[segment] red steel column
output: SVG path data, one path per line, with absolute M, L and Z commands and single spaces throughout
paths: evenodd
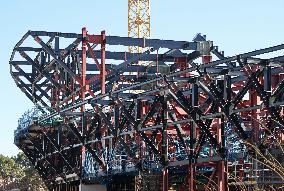
M 82 29 L 82 59 L 81 57 L 82 61 L 82 65 L 81 82 L 82 82 L 81 89 L 81 98 L 83 102 L 85 99 L 86 83 L 86 57 L 87 41 L 87 31 L 85 27 L 83 28 Z M 81 107 L 81 112 L 83 112 L 85 111 L 85 107 L 83 104 Z
M 220 160 L 222 161 L 219 161 L 217 167 L 218 165 L 217 169 L 218 168 L 217 172 L 218 174 L 218 186 L 219 191 L 225 191 L 227 190 L 226 181 L 225 165 L 225 161 L 224 160 Z
M 102 41 L 101 48 L 101 69 L 100 73 L 101 79 L 101 94 L 105 94 L 106 93 L 105 90 L 105 78 L 106 74 L 105 61 L 105 52 L 106 42 L 106 38 L 105 31 L 102 31 L 101 34 Z
M 83 102 L 85 100 L 86 82 L 86 58 L 87 40 L 87 31 L 85 27 L 83 27 L 82 30 L 82 56 L 81 60 L 82 58 L 81 82 L 81 98 Z M 85 154 L 85 148 L 86 147 L 82 146 L 81 151 L 81 167 L 84 168 Z M 85 133 L 84 124 L 84 115 L 81 119 L 81 126 L 83 134 Z M 82 105 L 81 108 L 81 112 L 84 112 L 85 110 L 85 105 Z

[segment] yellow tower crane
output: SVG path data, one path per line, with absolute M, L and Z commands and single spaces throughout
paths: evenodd
M 141 38 L 149 38 L 150 36 L 150 0 L 128 0 L 128 37 Z M 129 47 L 129 52 L 134 53 L 140 53 L 145 51 L 147 49 L 139 47 L 135 47 L 131 46 L 133 47 Z

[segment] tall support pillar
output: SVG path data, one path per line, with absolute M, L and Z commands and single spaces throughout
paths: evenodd
M 59 108 L 58 106 L 59 102 L 59 96 L 60 94 L 59 89 L 58 87 L 54 87 L 54 97 L 52 101 L 54 102 L 54 105 L 57 111 Z M 54 80 L 58 83 L 61 83 L 59 82 L 60 78 L 59 71 L 60 69 L 57 65 L 55 68 L 54 76 Z M 55 52 L 57 53 L 58 57 L 59 58 L 60 58 L 59 43 L 59 38 L 57 35 L 55 38 Z
M 232 85 L 231 76 L 229 75 L 225 75 L 224 78 L 224 98 L 229 104 L 231 101 L 231 96 L 232 88 L 231 90 Z M 224 116 L 222 116 L 221 121 L 221 144 L 223 148 L 226 148 L 226 142 L 225 129 L 226 127 L 225 120 Z M 228 166 L 227 155 L 225 155 L 224 162 L 224 186 L 225 184 L 224 191 L 225 191 L 229 190 L 228 185 Z
M 244 168 L 244 159 L 239 159 L 239 178 L 242 183 L 244 180 L 245 175 L 244 170 L 243 166 Z
M 142 103 L 141 99 L 136 99 L 135 108 L 135 117 L 136 121 L 141 121 L 142 115 Z M 142 156 L 143 156 L 145 149 L 144 144 L 141 144 L 143 145 L 139 148 L 141 149 L 137 149 L 136 154 L 137 155 L 141 157 Z M 142 140 L 141 140 L 139 135 L 135 134 L 134 133 L 135 141 L 138 145 L 139 145 Z
M 83 27 L 82 30 L 82 55 L 81 62 L 82 60 L 81 77 L 81 98 L 83 102 L 85 99 L 86 81 L 86 58 L 87 40 L 87 31 L 85 27 Z M 81 165 L 82 171 L 83 173 L 85 158 L 85 148 L 86 147 L 82 146 L 81 153 Z M 87 127 L 86 124 L 86 116 L 83 115 L 81 119 L 81 129 L 84 134 L 86 131 L 86 129 L 83 129 Z M 81 112 L 85 112 L 85 105 L 82 105 L 81 108 Z
M 102 31 L 101 34 L 102 41 L 101 46 L 101 69 L 100 73 L 101 77 L 101 94 L 105 94 L 106 93 L 105 90 L 105 80 L 106 74 L 105 61 L 105 57 L 106 39 L 105 31 Z
M 225 157 L 220 161 L 219 161 L 217 165 L 218 181 L 218 189 L 221 191 L 226 191 L 228 190 L 227 183 L 227 158 Z M 223 89 L 224 100 L 226 100 L 226 102 L 230 102 L 231 100 L 231 77 L 227 75 L 225 75 L 224 78 L 224 80 L 217 81 L 218 85 L 221 88 L 219 89 Z M 222 116 L 221 117 L 219 120 L 219 124 L 217 128 L 217 139 L 218 141 L 224 149 L 226 147 L 225 134 L 226 123 L 225 118 L 226 117 Z M 221 111 L 221 108 L 219 108 L 219 111 Z
M 136 99 L 135 108 L 135 118 L 137 122 L 141 120 L 143 112 L 143 107 L 142 100 L 140 99 Z M 143 189 L 143 182 L 142 178 L 143 172 L 142 174 L 140 170 L 138 173 L 139 174 L 135 176 L 135 191 L 142 191 Z M 139 145 L 141 140 L 139 136 L 140 135 L 134 134 L 135 140 L 138 145 Z M 141 148 L 136 150 L 136 154 L 137 156 L 141 156 L 143 148 L 139 147 Z M 143 176 L 144 178 L 146 177 L 144 176 Z
M 222 160 L 218 162 L 217 166 L 218 180 L 218 187 L 219 191 L 226 191 L 228 190 L 227 185 L 227 163 L 226 158 L 222 158 Z M 219 143 L 221 143 L 222 147 L 225 148 L 225 138 L 224 134 L 225 126 L 225 120 L 223 115 L 220 120 L 220 124 L 218 128 L 218 132 L 217 134 L 218 138 L 217 138 Z
M 190 122 L 190 128 L 191 126 L 190 133 L 190 150 L 189 167 L 189 183 L 188 181 L 189 187 L 189 191 L 195 191 L 194 173 L 194 163 L 193 159 L 194 149 L 194 145 L 193 141 L 195 132 L 195 126 L 194 122 Z
M 168 168 L 166 165 L 163 170 L 163 191 L 168 191 Z
M 257 142 L 259 141 L 259 137 L 260 133 L 259 134 L 260 128 L 260 123 L 259 125 L 260 117 L 260 109 L 256 109 L 251 111 L 251 115 L 252 119 L 251 123 L 254 131 L 253 135 L 253 139 L 256 143 Z M 255 90 L 251 89 L 249 94 L 250 96 L 250 106 L 254 106 L 259 104 L 261 103 L 261 99 L 260 98 Z
M 81 75 L 81 98 L 83 102 L 85 99 L 86 80 L 86 57 L 87 41 L 87 31 L 85 27 L 83 28 L 82 29 L 82 59 L 81 57 L 82 61 L 82 66 L 81 70 L 82 68 Z M 81 112 L 83 112 L 85 111 L 85 107 L 83 104 L 81 107 Z
M 271 95 L 272 87 L 272 79 L 271 70 L 271 66 L 269 66 L 269 64 L 268 60 L 265 60 L 263 61 L 265 66 L 264 69 L 264 90 L 265 90 L 267 94 Z
M 168 147 L 167 130 L 167 118 L 166 120 L 167 114 L 167 102 L 164 94 L 161 98 L 162 106 L 162 121 L 163 125 L 162 132 L 162 153 L 164 166 L 163 171 L 163 191 L 168 191 Z
M 224 183 L 226 183 L 225 172 L 225 162 L 226 161 L 223 160 L 219 161 L 217 165 L 218 171 L 217 170 L 218 176 L 218 190 L 221 191 L 226 191 L 227 189 L 227 185 Z
M 195 184 L 194 180 L 195 168 L 194 164 L 195 162 L 193 155 L 194 155 L 194 151 L 196 139 L 196 125 L 192 120 L 190 123 L 190 148 L 189 165 L 189 183 L 188 181 L 190 191 L 195 191 Z M 195 82 L 192 86 L 191 104 L 194 107 L 198 107 L 198 86 Z M 197 117 L 196 115 L 195 117 Z

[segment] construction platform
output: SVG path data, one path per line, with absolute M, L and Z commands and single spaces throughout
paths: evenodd
M 50 190 L 117 190 L 179 190 L 236 190 L 279 189 L 284 183 L 283 152 L 283 121 L 284 56 L 280 54 L 284 48 L 284 44 L 227 57 L 205 36 L 198 34 L 190 41 L 181 41 L 108 36 L 103 31 L 99 34 L 89 34 L 84 27 L 81 34 L 38 31 L 28 31 L 14 48 L 10 61 L 11 75 L 17 85 L 28 98 L 35 104 L 34 108 L 24 114 L 19 120 L 19 125 L 15 133 L 15 143 L 25 154 L 33 164 Z M 142 53 L 131 53 L 127 51 L 129 46 L 140 47 L 147 50 Z

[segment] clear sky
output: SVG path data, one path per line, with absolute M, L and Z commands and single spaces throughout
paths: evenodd
M 0 154 L 9 155 L 14 155 L 18 152 L 17 148 L 13 145 L 13 133 L 17 126 L 17 121 L 24 111 L 32 107 L 32 103 L 25 96 L 15 85 L 9 73 L 9 60 L 13 47 L 28 30 L 40 30 L 64 32 L 80 32 L 83 25 L 88 28 L 89 33 L 98 33 L 102 30 L 106 30 L 106 33 L 110 35 L 127 36 L 127 0 L 87 0 L 83 1 L 63 0 L 1 0 L 0 5 L 0 107 Z M 226 55 L 231 55 L 283 43 L 284 41 L 284 15 L 283 11 L 284 5 L 284 0 L 276 0 L 272 1 L 264 0 L 205 0 L 201 1 L 197 0 L 152 0 L 151 5 L 151 34 L 152 38 L 170 39 L 177 40 L 192 40 L 196 33 L 206 34 L 208 39 L 213 40 L 215 45 L 218 45 L 220 50 L 224 50 Z

